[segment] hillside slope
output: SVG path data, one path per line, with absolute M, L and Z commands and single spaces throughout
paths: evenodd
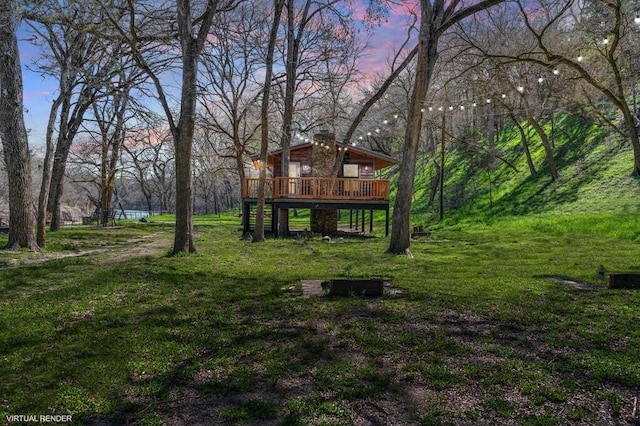
M 514 128 L 500 135 L 495 151 L 503 160 L 495 159 L 491 167 L 487 167 L 486 141 L 476 142 L 476 149 L 471 151 L 464 140 L 447 142 L 444 198 L 446 219 L 440 225 L 506 222 L 518 222 L 535 219 L 539 224 L 541 220 L 561 217 L 568 221 L 579 221 L 585 232 L 599 232 L 588 228 L 604 222 L 612 222 L 605 226 L 608 233 L 615 233 L 615 223 L 619 223 L 625 238 L 640 239 L 640 179 L 630 177 L 633 161 L 630 144 L 609 129 L 580 117 L 557 113 L 553 134 L 554 150 L 560 177 L 555 183 L 551 180 L 546 163 L 543 148 L 537 135 L 530 131 L 529 147 L 537 172 L 535 176 L 530 175 L 519 133 Z M 427 224 L 432 227 L 438 227 L 438 197 L 430 206 L 428 202 L 435 169 L 431 161 L 424 160 L 417 174 L 412 217 L 415 224 Z M 477 147 L 484 145 L 485 152 L 477 153 Z M 546 131 L 551 135 L 551 127 Z

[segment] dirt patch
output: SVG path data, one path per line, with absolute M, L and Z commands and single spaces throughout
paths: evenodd
M 325 288 L 323 288 L 323 280 L 301 280 L 302 296 L 307 297 L 322 296 L 326 293 Z M 397 295 L 402 294 L 402 291 L 397 288 L 392 286 L 389 282 L 384 282 L 384 295 Z
M 556 276 L 547 277 L 556 282 L 564 285 L 570 288 L 579 290 L 592 291 L 600 291 L 601 289 L 600 287 L 584 282 L 576 281 L 562 277 Z
M 161 254 L 169 249 L 171 244 L 170 234 L 164 233 L 156 233 L 140 238 L 127 241 L 125 247 L 119 246 L 103 251 L 113 253 L 107 257 L 94 263 L 100 266 L 112 264 L 128 260 L 134 257 L 140 257 L 152 255 L 157 255 Z
M 159 255 L 169 250 L 171 246 L 171 236 L 169 232 L 157 232 L 138 238 L 133 238 L 120 244 L 103 246 L 99 248 L 83 250 L 77 250 L 62 253 L 58 252 L 44 252 L 36 253 L 27 258 L 15 259 L 7 259 L 5 265 L 11 267 L 17 267 L 23 265 L 27 265 L 40 264 L 55 260 L 76 257 L 101 256 L 95 260 L 95 264 L 100 266 L 112 264 L 128 260 L 132 258 L 153 255 Z

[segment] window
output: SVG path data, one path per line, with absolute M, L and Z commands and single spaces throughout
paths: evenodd
M 358 164 L 347 164 L 343 165 L 343 176 L 346 178 L 358 178 L 359 176 L 359 168 Z

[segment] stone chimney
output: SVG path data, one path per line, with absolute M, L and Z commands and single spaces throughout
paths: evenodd
M 336 145 L 335 134 L 331 133 L 327 130 L 322 130 L 313 136 L 312 156 L 311 160 L 312 164 L 312 177 L 331 177 L 333 167 L 336 157 Z M 325 235 L 333 235 L 337 233 L 338 215 L 336 210 L 312 209 L 311 211 L 310 224 L 311 232 L 318 233 Z M 322 194 L 331 190 L 332 185 L 323 184 L 321 188 Z

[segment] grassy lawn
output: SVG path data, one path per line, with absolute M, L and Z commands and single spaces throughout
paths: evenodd
M 300 240 L 277 239 L 256 244 L 240 240 L 239 218 L 197 217 L 197 255 L 167 257 L 171 242 L 171 223 L 133 224 L 120 229 L 66 229 L 48 236 L 52 243 L 42 255 L 0 251 L 0 423 L 9 415 L 68 414 L 78 424 L 411 424 L 510 424 L 533 425 L 578 424 L 639 424 L 636 404 L 640 389 L 640 290 L 609 290 L 596 274 L 600 264 L 609 272 L 640 272 L 638 224 L 626 215 L 626 231 L 618 234 L 572 218 L 567 225 L 561 217 L 443 228 L 412 244 L 413 258 L 383 254 L 389 242 L 385 237 L 334 239 L 330 244 L 319 238 Z M 300 281 L 347 277 L 383 277 L 399 292 L 379 298 L 303 296 Z M 561 279 L 594 285 L 597 290 L 582 290 L 563 283 Z

